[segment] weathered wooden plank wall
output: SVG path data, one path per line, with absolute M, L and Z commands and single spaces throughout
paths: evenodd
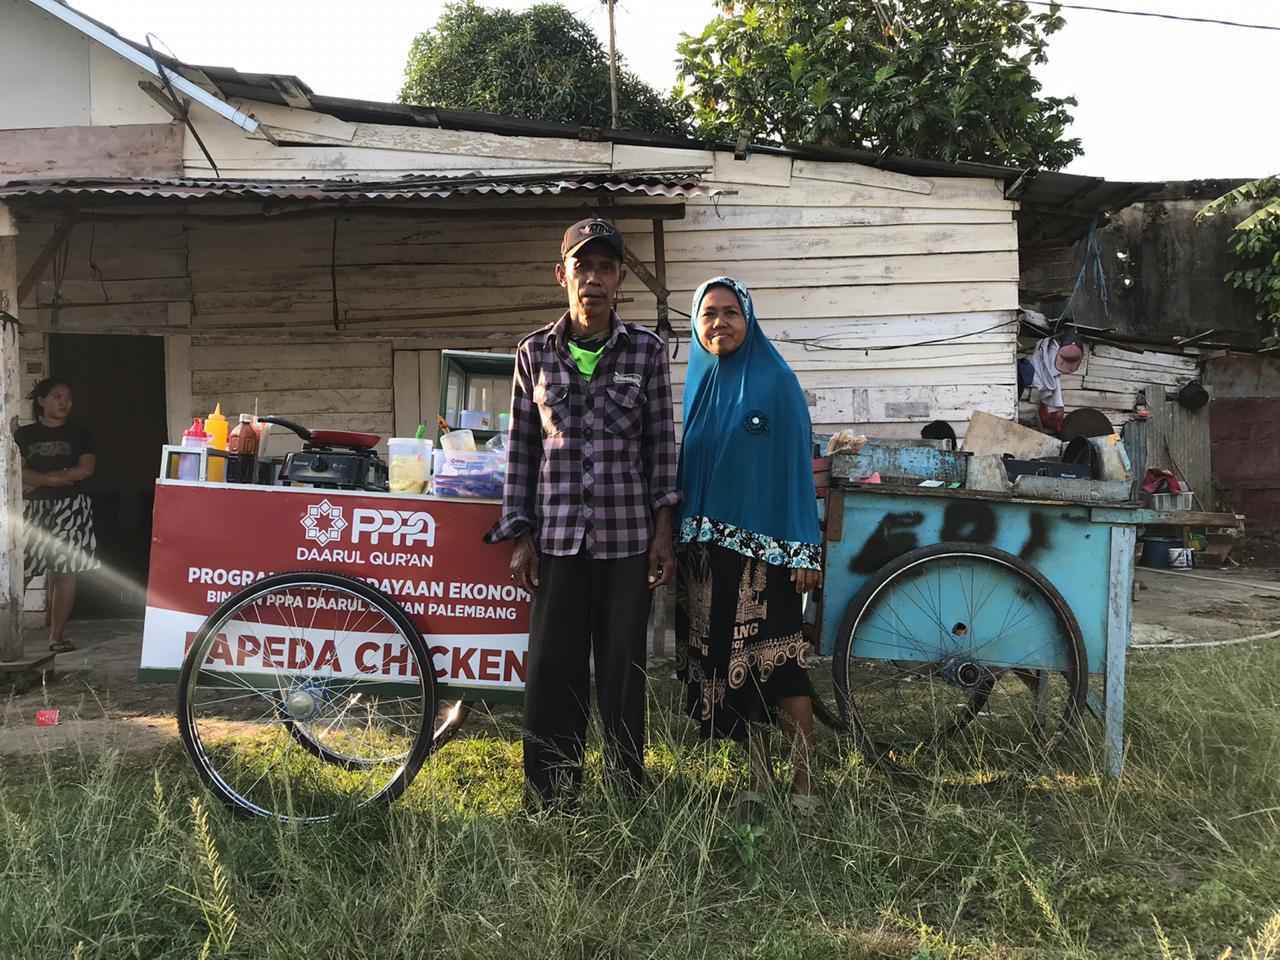
M 1197 355 L 1146 350 L 1128 350 L 1103 344 L 1094 344 L 1086 348 L 1084 362 L 1076 373 L 1061 376 L 1063 399 L 1068 409 L 1085 406 L 1100 409 L 1119 427 L 1128 419 L 1134 408 L 1138 392 L 1154 382 L 1170 388 L 1196 377 L 1201 358 Z M 1037 416 L 1035 406 L 1024 401 L 1019 407 L 1024 422 L 1034 422 Z M 1025 338 L 1021 341 L 1021 353 L 1025 354 L 1034 348 L 1034 340 Z M 1152 405 L 1156 398 L 1148 394 L 1148 400 Z
M 348 123 L 312 112 L 245 103 L 281 143 L 243 137 L 227 124 L 208 124 L 204 137 L 225 175 L 272 178 L 597 168 L 701 168 L 723 196 L 688 200 L 685 219 L 666 224 L 667 278 L 673 308 L 687 312 L 694 288 L 711 275 L 732 274 L 752 288 L 762 324 L 795 369 L 810 398 L 815 426 L 824 432 L 853 423 L 882 434 L 910 434 L 935 416 L 953 420 L 962 434 L 972 408 L 1013 416 L 1018 262 L 1013 209 L 995 180 L 915 178 L 853 164 L 808 162 L 761 154 L 740 162 L 728 154 Z M 196 218 L 150 217 L 127 223 L 91 219 L 80 223 L 25 305 L 37 331 L 113 330 L 190 338 L 190 404 L 197 414 L 217 398 L 233 413 L 253 406 L 327 426 L 340 424 L 389 434 L 396 405 L 392 349 L 512 349 L 521 336 L 558 315 L 563 296 L 553 273 L 563 221 L 498 223 L 457 212 L 418 220 L 365 214 L 218 223 L 211 215 L 231 209 L 205 203 Z M 624 318 L 652 323 L 657 303 L 633 277 L 624 286 Z M 616 216 L 637 256 L 652 262 L 651 223 L 627 218 L 624 199 Z M 204 176 L 204 156 L 188 138 L 184 148 L 185 173 Z M 681 345 L 672 372 L 682 385 L 690 329 L 676 317 Z M 32 259 L 54 226 L 31 224 L 24 252 Z M 510 198 L 502 205 L 546 205 L 546 198 Z M 134 210 L 173 213 L 173 209 L 140 204 Z

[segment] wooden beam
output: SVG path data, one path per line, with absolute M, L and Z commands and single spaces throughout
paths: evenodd
M 17 224 L 5 205 L 0 203 L 0 348 L 0 454 L 0 505 L 5 519 L 0 522 L 0 661 L 15 662 L 23 658 L 23 642 L 20 630 L 20 617 L 23 599 L 23 518 L 20 457 L 11 430 L 19 411 L 19 327 L 16 317 L 18 306 L 17 251 Z
M 652 225 L 653 233 L 655 272 L 652 285 L 645 281 L 657 299 L 657 330 L 663 342 L 664 355 L 669 355 L 670 326 L 668 320 L 668 308 L 669 292 L 666 287 L 666 265 L 664 228 L 662 220 L 653 220 Z M 658 655 L 665 655 L 667 651 L 667 642 L 668 623 L 674 629 L 674 609 L 672 605 L 674 584 L 655 591 L 652 633 L 651 652 Z M 637 274 L 643 279 L 643 265 L 636 259 Z
M 178 123 L 110 126 L 73 126 L 0 131 L 0 180 L 65 179 L 81 177 L 103 178 L 173 178 L 182 176 L 183 127 Z
M 629 248 L 624 251 L 624 260 L 626 264 L 656 298 L 660 301 L 664 301 L 670 293 L 665 287 L 639 258 L 629 249 Z
M 652 224 L 653 232 L 656 290 L 654 291 L 657 299 L 658 324 L 663 336 L 665 344 L 667 338 L 666 325 L 669 315 L 669 291 L 667 287 L 667 279 L 664 226 L 662 220 L 654 220 Z
M 17 304 L 23 304 L 33 289 L 40 280 L 45 269 L 65 242 L 79 219 L 73 217 L 60 222 L 19 283 L 17 290 Z

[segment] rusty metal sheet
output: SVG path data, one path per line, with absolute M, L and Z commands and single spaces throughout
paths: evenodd
M 1209 405 L 1197 411 L 1188 411 L 1173 399 L 1176 389 L 1166 384 L 1146 384 L 1146 394 L 1150 413 L 1148 430 L 1146 467 L 1170 470 L 1185 480 L 1196 497 L 1199 510 L 1213 510 L 1215 503 L 1211 462 L 1211 446 Z

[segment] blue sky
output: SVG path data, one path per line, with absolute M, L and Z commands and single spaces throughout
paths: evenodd
M 1275 95 L 1280 33 L 1068 10 L 1068 26 L 1051 40 L 1050 63 L 1039 72 L 1047 93 L 1080 99 L 1072 132 L 1083 139 L 1086 152 L 1068 170 L 1113 179 L 1178 179 L 1256 176 L 1280 171 L 1280 132 Z M 72 0 L 72 4 L 138 40 L 149 30 L 184 60 L 261 72 L 293 73 L 320 93 L 378 100 L 394 100 L 402 78 L 405 56 L 413 36 L 434 24 L 445 0 L 363 0 L 357 5 L 336 0 L 222 0 L 215 8 L 163 0 Z M 674 48 L 681 32 L 699 32 L 716 11 L 714 0 L 618 0 L 618 45 L 632 68 L 650 83 L 667 90 L 675 79 Z M 1280 25 L 1278 0 L 1079 0 L 1098 5 Z M 599 0 L 564 0 L 567 5 L 603 33 L 606 20 Z M 531 5 L 531 0 L 483 0 L 488 5 L 518 9 Z

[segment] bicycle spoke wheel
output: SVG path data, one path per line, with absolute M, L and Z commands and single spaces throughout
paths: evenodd
M 340 738 L 328 736 L 328 728 L 317 731 L 315 724 L 295 721 L 285 713 L 281 720 L 301 746 L 327 762 L 340 765 L 348 769 L 360 769 L 379 764 L 393 761 L 402 761 L 408 757 L 407 752 L 393 756 L 370 756 L 343 751 Z M 431 722 L 433 751 L 448 743 L 454 738 L 469 714 L 470 706 L 463 699 L 452 703 L 439 705 L 436 715 Z
M 184 743 L 202 780 L 217 797 L 243 815 L 304 822 L 320 821 L 373 802 L 389 802 L 403 791 L 432 748 L 437 718 L 435 679 L 425 644 L 399 605 L 361 581 L 334 573 L 300 573 L 271 576 L 233 595 L 212 614 L 193 638 L 179 681 L 179 725 Z
M 896 771 L 960 782 L 983 781 L 1033 771 L 1062 744 L 1079 719 L 1087 682 L 1086 652 L 1077 622 L 1059 592 L 1037 571 L 1013 555 L 983 545 L 956 543 L 930 546 L 904 555 L 873 576 L 849 603 L 838 637 L 835 664 L 837 694 L 842 712 L 870 761 Z

